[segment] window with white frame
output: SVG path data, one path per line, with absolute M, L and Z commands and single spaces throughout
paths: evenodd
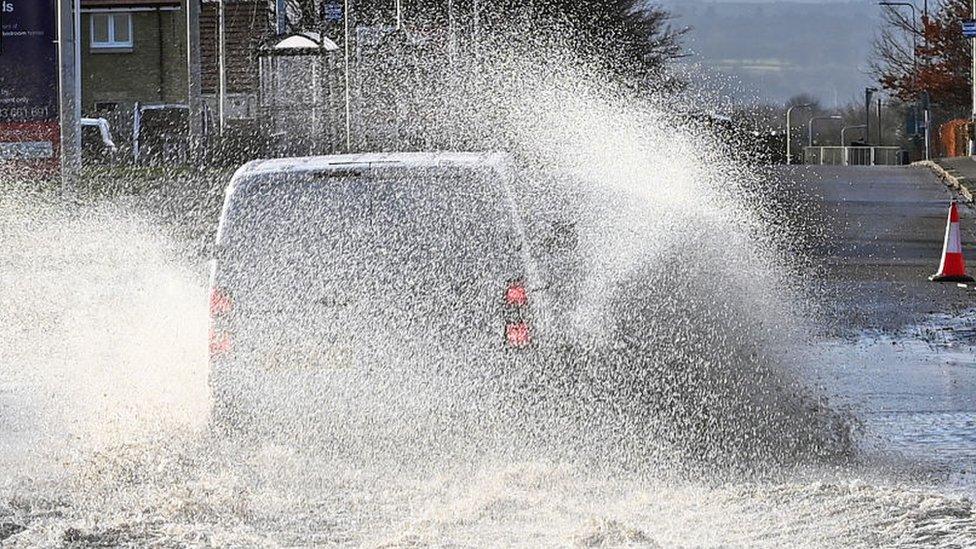
M 91 45 L 92 49 L 103 48 L 132 48 L 133 44 L 132 37 L 132 18 L 131 13 L 123 12 L 111 12 L 109 13 L 92 13 L 90 18 L 91 24 Z

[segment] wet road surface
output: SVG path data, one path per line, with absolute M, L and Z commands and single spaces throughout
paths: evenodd
M 935 284 L 926 279 L 937 270 L 942 247 L 950 193 L 928 169 L 911 167 L 886 168 L 800 167 L 780 172 L 786 181 L 818 210 L 825 234 L 819 250 L 827 269 L 828 291 L 833 297 L 832 313 L 840 338 L 825 345 L 825 357 L 811 361 L 826 391 L 854 409 L 863 422 L 869 444 L 939 467 L 968 491 L 973 492 L 971 464 L 976 457 L 976 331 L 976 293 L 948 284 Z M 964 252 L 976 261 L 976 217 L 969 206 L 960 207 Z
M 839 321 L 853 329 L 895 329 L 920 320 L 923 315 L 935 313 L 955 313 L 972 306 L 976 300 L 952 285 L 934 284 L 926 279 L 938 269 L 951 193 L 928 169 L 919 167 L 800 167 L 780 169 L 777 174 L 817 215 L 823 234 L 815 236 L 819 244 L 815 253 L 821 257 L 827 269 L 827 279 L 836 291 L 835 309 Z M 976 244 L 976 219 L 971 208 L 963 206 L 960 211 L 964 247 Z M 976 247 L 972 248 L 971 257 L 976 262 Z

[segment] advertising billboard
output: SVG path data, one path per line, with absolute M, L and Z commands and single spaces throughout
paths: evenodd
M 57 44 L 57 0 L 0 0 L 0 159 L 33 159 L 54 158 L 59 141 L 58 63 Z

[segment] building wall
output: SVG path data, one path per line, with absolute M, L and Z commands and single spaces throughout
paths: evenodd
M 91 45 L 90 13 L 82 13 L 82 51 L 81 60 L 83 113 L 94 113 L 96 103 L 117 102 L 121 110 L 130 110 L 134 102 L 149 103 L 185 103 L 187 95 L 185 11 L 181 10 L 165 11 L 153 9 L 149 11 L 132 12 L 133 48 L 124 50 L 92 50 Z
M 237 0 L 226 2 L 224 10 L 225 24 L 225 71 L 228 93 L 255 94 L 258 88 L 258 47 L 271 36 L 270 19 L 272 15 L 267 0 Z M 216 94 L 218 89 L 219 73 L 219 20 L 218 3 L 207 0 L 202 5 L 200 20 L 202 88 L 204 94 Z

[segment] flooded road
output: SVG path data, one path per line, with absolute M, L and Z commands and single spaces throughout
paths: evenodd
M 823 344 L 824 357 L 809 361 L 826 390 L 856 411 L 866 435 L 864 441 L 873 451 L 897 455 L 927 468 L 967 494 L 976 494 L 972 466 L 976 450 L 976 333 L 976 294 L 949 284 L 934 284 L 926 280 L 936 270 L 944 236 L 949 192 L 924 168 L 817 168 L 798 168 L 786 175 L 805 188 L 803 193 L 819 209 L 824 220 L 826 243 L 818 252 L 826 258 L 828 283 L 835 296 L 831 314 L 838 337 Z M 973 209 L 961 208 L 963 241 L 971 244 L 976 236 Z
M 828 244 L 819 251 L 826 258 L 828 282 L 836 297 L 831 314 L 839 339 L 825 343 L 826 358 L 813 361 L 829 390 L 858 410 L 865 429 L 878 438 L 877 445 L 914 459 L 947 465 L 951 476 L 971 476 L 971 462 L 976 451 L 974 423 L 976 408 L 976 359 L 973 328 L 976 323 L 976 294 L 949 284 L 933 284 L 926 279 L 936 271 L 944 234 L 949 193 L 928 170 L 920 168 L 823 168 L 800 168 L 794 175 L 824 217 Z M 972 209 L 962 208 L 963 241 L 971 244 L 976 236 Z
M 6 313 L 0 322 L 0 536 L 6 546 L 145 546 L 566 546 L 963 547 L 976 543 L 973 471 L 976 380 L 973 297 L 956 288 L 928 283 L 940 251 L 948 194 L 927 172 L 913 168 L 800 170 L 775 173 L 818 216 L 825 235 L 811 253 L 826 260 L 822 280 L 795 280 L 796 285 L 824 283 L 823 332 L 783 357 L 808 384 L 817 386 L 833 408 L 852 414 L 859 452 L 847 462 L 800 461 L 749 472 L 618 468 L 597 453 L 586 460 L 566 460 L 543 452 L 503 455 L 488 452 L 453 460 L 401 459 L 408 451 L 356 456 L 327 441 L 290 436 L 274 440 L 227 440 L 208 432 L 206 265 L 131 204 L 63 209 L 0 203 L 0 309 Z M 972 212 L 963 208 L 964 242 L 973 242 Z

